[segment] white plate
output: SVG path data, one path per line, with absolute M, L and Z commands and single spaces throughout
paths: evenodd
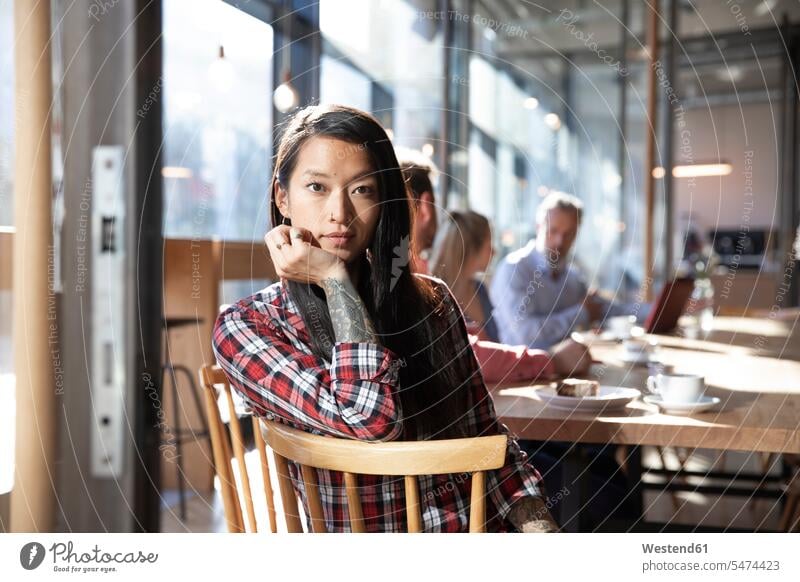
M 578 411 L 594 412 L 603 410 L 624 408 L 628 404 L 640 396 L 641 392 L 638 389 L 612 386 L 599 386 L 599 396 L 591 397 L 577 397 L 561 396 L 557 394 L 555 386 L 537 390 L 537 394 L 544 402 L 550 406 Z
M 581 332 L 571 332 L 570 338 L 578 342 L 582 343 L 590 347 L 597 344 L 616 344 L 628 339 L 632 339 L 630 335 L 624 336 L 620 336 L 608 331 L 595 332 L 591 331 Z
M 719 397 L 703 396 L 696 402 L 681 403 L 679 402 L 664 402 L 660 396 L 656 395 L 648 395 L 643 398 L 644 402 L 658 406 L 663 412 L 674 415 L 688 415 L 700 413 L 708 410 L 716 405 L 721 401 Z

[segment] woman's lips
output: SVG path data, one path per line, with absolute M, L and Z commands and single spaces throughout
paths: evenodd
M 339 247 L 347 245 L 354 236 L 351 234 L 343 234 L 341 235 L 327 235 L 324 237 L 328 240 L 335 246 Z

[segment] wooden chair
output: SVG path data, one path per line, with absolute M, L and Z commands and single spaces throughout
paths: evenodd
M 357 480 L 357 474 L 397 476 L 404 476 L 408 532 L 422 532 L 422 520 L 417 476 L 426 475 L 472 473 L 469 521 L 469 533 L 485 532 L 485 519 L 486 471 L 501 468 L 505 460 L 507 436 L 503 435 L 434 441 L 375 443 L 313 435 L 261 418 L 263 438 L 274 452 L 280 490 L 288 531 L 294 533 L 302 533 L 303 529 L 298 512 L 297 501 L 288 470 L 288 460 L 300 464 L 313 533 L 325 532 L 326 528 L 315 468 L 343 472 L 351 530 L 357 533 L 365 531 Z
M 229 382 L 219 366 L 205 365 L 199 371 L 200 381 L 204 394 L 212 445 L 215 468 L 219 478 L 226 521 L 230 533 L 258 532 L 258 528 L 248 472 L 245 462 L 245 450 L 241 426 L 234 403 Z M 257 416 L 252 416 L 254 439 L 260 456 L 263 483 L 267 506 L 267 513 L 270 532 L 276 533 L 277 529 L 273 491 L 271 483 L 267 453 Z M 237 462 L 249 526 L 249 530 L 245 528 L 241 503 L 231 463 L 234 454 Z M 222 421 L 217 399 L 218 395 L 217 386 L 221 386 L 230 414 L 229 431 Z M 231 444 L 233 449 L 233 456 L 231 452 Z

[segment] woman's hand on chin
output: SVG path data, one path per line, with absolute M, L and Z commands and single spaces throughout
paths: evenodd
M 345 279 L 349 277 L 344 261 L 335 255 L 313 245 L 313 236 L 311 232 L 299 227 L 291 227 L 287 225 L 278 225 L 265 235 L 264 239 L 273 262 L 276 272 L 279 277 L 300 282 L 318 284 L 326 279 Z

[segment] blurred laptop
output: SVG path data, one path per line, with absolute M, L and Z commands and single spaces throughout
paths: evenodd
M 685 309 L 694 288 L 694 277 L 682 277 L 667 282 L 661 290 L 644 322 L 644 331 L 649 334 L 665 334 L 674 330 L 677 326 L 678 321 Z

